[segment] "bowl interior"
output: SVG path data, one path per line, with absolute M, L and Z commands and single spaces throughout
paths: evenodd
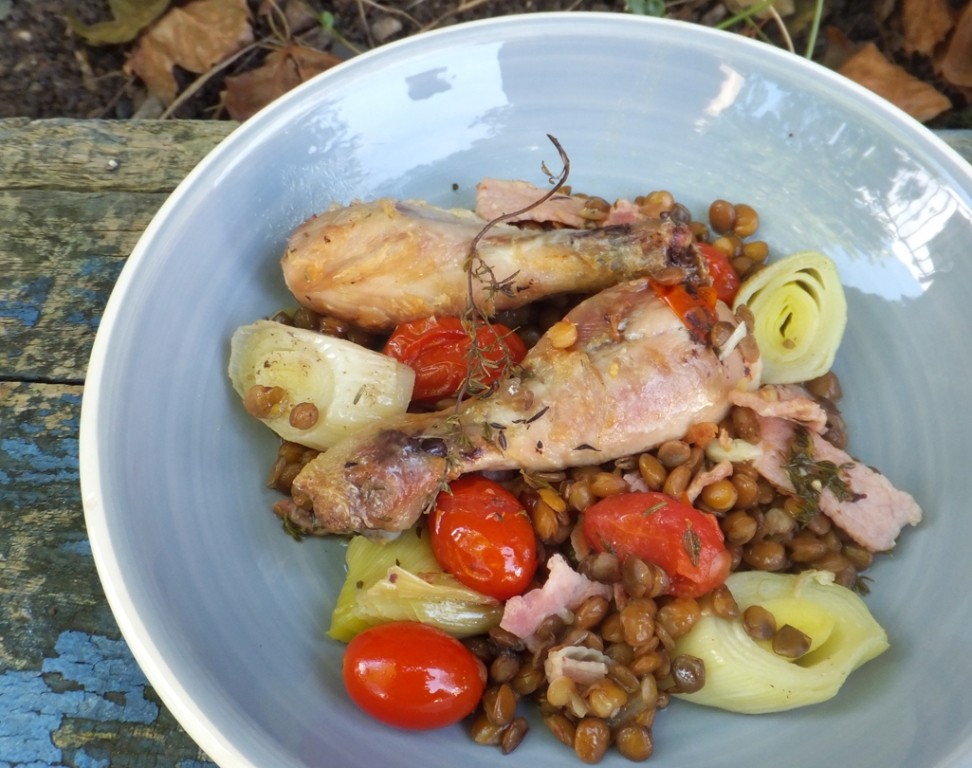
M 378 49 L 309 82 L 243 125 L 201 164 L 163 207 L 132 255 L 107 308 L 93 353 L 82 419 L 82 480 L 89 534 L 108 597 L 137 659 L 178 719 L 215 761 L 231 766 L 525 765 L 569 755 L 534 717 L 533 732 L 511 756 L 473 745 L 459 727 L 419 735 L 379 727 L 347 702 L 340 680 L 341 646 L 323 636 L 344 568 L 340 541 L 293 541 L 282 533 L 263 482 L 276 449 L 275 437 L 245 416 L 225 376 L 229 337 L 236 327 L 290 305 L 277 263 L 290 229 L 333 202 L 380 196 L 419 197 L 440 205 L 470 205 L 476 180 L 488 176 L 545 182 L 540 164 L 560 168 L 547 134 L 555 135 L 570 156 L 573 188 L 612 198 L 667 188 L 699 216 L 716 197 L 751 203 L 762 215 L 761 233 L 777 255 L 813 247 L 837 260 L 851 305 L 848 331 L 837 361 L 853 452 L 919 499 L 927 520 L 874 568 L 868 604 L 889 633 L 892 649 L 857 672 L 833 702 L 784 715 L 741 717 L 677 703 L 658 717 L 655 766 L 705 764 L 760 765 L 786 757 L 787 765 L 948 766 L 972 762 L 972 661 L 964 643 L 972 618 L 972 599 L 963 588 L 972 520 L 963 507 L 972 493 L 964 449 L 972 426 L 966 399 L 972 367 L 969 242 L 972 198 L 970 169 L 920 126 L 858 88 L 807 62 L 757 43 L 694 26 L 624 15 L 572 14 L 512 17 L 452 28 Z

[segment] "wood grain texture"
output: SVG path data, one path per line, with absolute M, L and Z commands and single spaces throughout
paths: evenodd
M 105 768 L 213 768 L 157 697 L 122 639 L 101 590 L 86 535 L 78 482 L 78 428 L 87 360 L 105 302 L 126 259 L 142 231 L 169 193 L 204 155 L 234 128 L 231 124 L 212 122 L 174 122 L 31 120 L 0 120 L 0 768 Z M 947 143 L 972 162 L 972 131 L 954 131 L 940 134 Z
M 179 121 L 31 120 L 24 118 L 0 119 L 0 189 L 77 189 L 87 192 L 170 192 L 210 150 L 236 127 L 235 123 L 215 121 Z
M 153 692 L 120 635 L 98 580 L 85 531 L 78 476 L 78 431 L 83 380 L 90 350 L 105 302 L 126 259 L 146 225 L 173 188 L 233 126 L 225 123 L 158 123 L 0 119 L 0 766 L 199 768 L 212 766 Z
M 91 344 L 104 306 L 121 268 L 145 227 L 171 191 L 205 155 L 236 126 L 218 122 L 93 121 L 0 119 L 0 260 L 4 278 L 0 286 L 0 379 L 82 382 Z

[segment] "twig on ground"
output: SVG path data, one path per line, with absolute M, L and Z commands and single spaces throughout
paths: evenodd
M 184 104 L 213 78 L 217 74 L 225 69 L 245 54 L 276 39 L 276 35 L 269 35 L 261 39 L 249 44 L 235 53 L 222 60 L 197 78 L 183 91 L 173 101 L 160 115 L 158 119 L 168 119 Z
M 427 31 L 438 27 L 441 23 L 454 16 L 467 12 L 491 1 L 492 0 L 466 0 L 453 9 L 442 14 L 419 30 L 421 32 Z

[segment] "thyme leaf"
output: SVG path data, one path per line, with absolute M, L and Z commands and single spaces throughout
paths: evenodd
M 668 502 L 662 501 L 654 504 L 650 506 L 643 510 L 641 514 L 646 517 L 666 507 Z
M 693 567 L 698 567 L 699 565 L 702 546 L 701 540 L 697 532 L 688 524 L 682 536 L 682 544 L 683 548 L 688 555 Z
M 512 423 L 528 425 L 532 424 L 546 414 L 550 407 L 549 405 L 544 407 L 529 417 L 524 419 L 514 419 Z
M 292 520 L 285 515 L 282 519 L 282 527 L 285 533 L 295 541 L 299 542 L 304 539 L 305 532 Z

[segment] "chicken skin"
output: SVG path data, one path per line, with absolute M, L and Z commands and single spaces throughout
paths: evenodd
M 460 316 L 468 306 L 470 291 L 467 266 L 473 242 L 488 223 L 471 211 L 442 209 L 420 202 L 383 199 L 331 209 L 303 223 L 291 236 L 281 262 L 286 284 L 300 304 L 321 314 L 332 315 L 372 331 L 390 331 L 399 323 L 437 315 Z M 656 275 L 677 266 L 690 282 L 704 283 L 708 273 L 688 227 L 670 220 L 643 220 L 594 229 L 563 228 L 548 230 L 526 229 L 502 223 L 490 227 L 475 248 L 494 279 L 471 281 L 475 304 L 491 316 L 498 311 L 520 307 L 543 297 L 567 293 L 591 293 L 632 277 Z M 496 290 L 494 283 L 504 284 L 504 290 Z
M 520 366 L 487 397 L 468 399 L 458 408 L 430 414 L 405 414 L 358 432 L 308 463 L 293 482 L 293 498 L 279 504 L 276 512 L 308 534 L 397 532 L 410 527 L 428 507 L 443 483 L 472 471 L 514 469 L 537 471 L 596 464 L 650 449 L 667 440 L 680 438 L 693 423 L 719 420 L 728 412 L 732 391 L 759 386 L 759 360 L 746 362 L 738 350 L 722 355 L 696 338 L 643 277 L 610 287 L 581 302 L 564 319 L 577 329 L 576 341 L 566 346 L 549 332 L 532 348 Z M 726 319 L 733 323 L 730 313 L 720 305 Z

